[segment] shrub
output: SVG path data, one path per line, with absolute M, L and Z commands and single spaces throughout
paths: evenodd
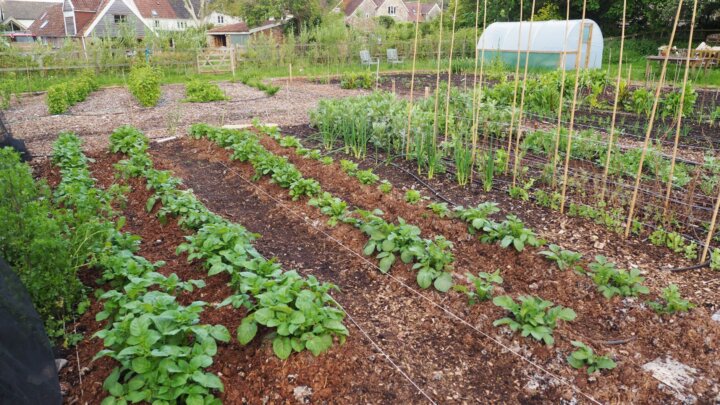
M 49 88 L 46 101 L 47 101 L 48 109 L 51 114 L 61 114 L 65 112 L 76 103 L 84 101 L 91 92 L 97 90 L 98 86 L 91 71 L 85 71 L 75 78 L 67 82 L 54 85 Z
M 53 207 L 50 189 L 43 183 L 34 181 L 29 166 L 20 162 L 20 155 L 10 148 L 1 148 L 0 153 L 0 202 L 0 227 L 3 231 L 0 240 L 0 254 L 13 268 L 27 289 L 35 307 L 45 323 L 47 333 L 51 338 L 62 335 L 62 322 L 75 314 L 77 306 L 84 300 L 84 289 L 76 274 L 78 268 L 71 253 L 76 249 L 67 233 L 67 227 L 63 220 L 64 214 Z
M 228 100 L 228 98 L 218 85 L 213 83 L 205 82 L 198 80 L 193 80 L 186 84 L 186 90 L 185 88 L 186 97 L 185 101 L 190 102 L 207 102 Z
M 147 107 L 155 106 L 158 102 L 161 96 L 160 83 L 161 76 L 159 70 L 147 65 L 135 65 L 131 70 L 128 83 L 129 89 L 133 96 L 139 101 L 142 106 Z
M 374 80 L 371 72 L 362 72 L 360 73 L 346 73 L 342 75 L 340 86 L 344 89 L 372 89 L 374 85 Z

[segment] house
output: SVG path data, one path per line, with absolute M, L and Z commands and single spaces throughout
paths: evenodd
M 245 22 L 241 22 L 213 28 L 207 31 L 208 47 L 244 47 L 253 35 L 268 35 L 283 36 L 283 27 L 293 16 L 289 16 L 281 20 L 268 20 L 256 27 L 250 28 Z
M 9 0 L 0 0 L 0 25 L 4 26 L 6 31 L 15 32 L 27 30 L 33 22 L 45 12 L 50 7 L 62 1 L 31 1 Z
M 30 26 L 29 31 L 44 42 L 56 47 L 61 45 L 65 38 L 71 38 L 80 40 L 84 42 L 86 38 L 95 36 L 100 37 L 116 37 L 130 29 L 139 38 L 144 37 L 146 33 L 153 31 L 145 22 L 135 4 L 132 0 L 64 0 L 64 2 L 50 7 Z
M 205 24 L 212 17 L 216 21 L 237 22 L 237 18 L 215 12 L 203 19 L 197 19 L 183 0 L 63 0 L 63 2 L 51 6 L 29 27 L 29 31 L 44 42 L 58 47 L 66 37 L 83 41 L 90 37 L 117 37 L 130 31 L 138 38 L 142 38 L 147 34 L 162 31 L 179 31 Z M 192 10 L 199 10 L 200 0 L 191 0 Z
M 420 11 L 418 15 L 418 2 L 406 2 L 402 0 L 343 0 L 332 10 L 335 12 L 344 13 L 346 22 L 351 25 L 359 25 L 364 24 L 370 19 L 383 16 L 390 17 L 399 22 L 413 22 L 417 21 L 422 22 L 431 20 L 439 16 L 442 11 L 437 3 L 419 3 Z

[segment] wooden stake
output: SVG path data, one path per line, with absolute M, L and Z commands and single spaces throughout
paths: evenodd
M 523 113 L 526 90 L 526 83 L 529 65 L 530 48 L 530 44 L 532 37 L 532 29 L 534 17 L 535 5 L 535 0 L 532 0 L 530 24 L 530 28 L 528 32 L 528 42 L 525 57 L 525 66 L 523 76 L 523 83 L 521 95 L 519 115 L 518 116 L 518 123 L 515 147 L 515 155 L 512 180 L 512 186 L 515 187 L 518 168 L 520 163 L 519 152 L 519 146 L 522 133 L 522 127 Z
M 424 98 L 427 99 L 430 97 L 430 90 L 429 86 L 425 86 L 424 91 Z
M 395 96 L 396 92 L 396 83 L 395 79 L 392 79 L 392 92 Z
M 705 262 L 709 248 L 714 234 L 718 212 L 720 208 L 720 190 L 715 204 L 708 234 L 706 238 L 705 245 L 702 253 L 700 263 Z
M 413 49 L 413 58 L 410 88 L 410 97 L 408 107 L 408 124 L 406 134 L 405 151 L 406 159 L 409 159 L 410 151 L 410 147 L 412 142 L 411 135 L 411 131 L 412 113 L 414 97 L 414 82 L 416 70 L 417 42 L 418 44 L 419 28 L 420 2 L 418 2 L 416 10 L 415 35 Z M 425 89 L 427 99 L 428 88 L 427 86 Z M 393 85 L 394 87 L 394 80 Z
M 561 86 L 560 90 L 558 112 L 556 136 L 554 142 L 554 151 L 552 165 L 553 170 L 551 183 L 551 187 L 555 190 L 556 184 L 557 164 L 559 157 L 559 144 L 562 127 L 562 117 L 564 102 L 564 98 L 566 75 L 567 43 L 567 35 L 569 30 L 570 0 L 567 0 L 566 5 L 566 15 L 565 32 L 560 70 L 561 68 Z
M 510 156 L 512 148 L 512 142 L 514 130 L 515 114 L 515 108 L 517 100 L 517 93 L 519 82 L 520 49 L 523 19 L 523 0 L 520 0 L 520 17 L 517 49 L 514 82 L 514 86 L 513 101 L 511 111 L 511 119 L 508 139 L 507 152 L 508 157 Z M 509 160 L 511 159 L 508 158 L 505 163 L 504 173 L 507 173 L 509 166 Z
M 454 8 L 452 26 L 451 37 L 451 41 L 449 55 L 448 76 L 445 109 L 446 118 L 445 119 L 444 142 L 447 142 L 448 138 L 449 122 L 450 118 L 449 113 L 449 105 L 452 83 L 452 66 L 454 46 L 455 34 L 455 27 L 457 11 L 459 1 L 456 0 Z
M 621 81 L 625 33 L 626 18 L 627 4 L 627 0 L 623 0 L 623 8 L 621 36 L 618 71 L 616 83 L 613 109 L 610 132 L 608 142 L 605 165 L 603 173 L 600 200 L 604 202 L 604 197 L 606 190 L 607 182 L 607 178 L 609 170 L 609 165 L 611 160 L 612 148 L 615 131 L 617 112 L 619 100 L 619 93 Z
M 480 95 L 478 91 L 478 52 L 479 42 L 478 27 L 479 5 L 479 0 L 476 2 L 475 35 L 475 54 L 473 80 L 473 107 L 472 142 L 471 163 L 470 180 L 470 184 L 472 184 L 476 159 L 478 132 L 479 109 L 480 108 L 478 99 Z M 484 0 L 483 23 L 483 32 L 485 32 L 487 0 Z M 480 88 L 482 89 L 482 63 L 481 61 L 480 74 Z M 482 58 L 484 58 L 484 46 Z
M 669 49 L 671 49 L 673 44 L 682 7 L 683 2 L 679 1 L 669 43 L 668 50 L 665 54 L 660 77 L 657 85 L 652 109 L 640 158 L 639 165 L 629 211 L 624 235 L 627 239 L 630 233 L 638 193 L 641 179 L 643 166 L 649 143 L 651 133 L 653 128 L 661 91 L 664 83 L 670 53 Z
M 679 108 L 677 116 L 677 120 L 672 157 L 664 204 L 663 205 L 663 218 L 666 218 L 672 187 L 675 166 L 682 122 L 684 101 L 686 94 L 686 86 L 688 81 L 690 61 L 695 22 L 698 0 L 694 0 L 694 3 L 689 36 L 688 45 L 688 49 L 683 80 L 679 103 Z
M 439 34 L 437 54 L 436 84 L 435 93 L 434 113 L 433 134 L 433 147 L 435 147 L 437 139 L 438 131 L 437 125 L 439 102 L 440 69 L 441 56 L 442 44 L 443 22 L 445 12 L 440 14 L 439 29 Z M 445 8 L 444 7 L 444 0 L 441 0 L 441 9 Z
M 560 212 L 564 213 L 566 198 L 567 183 L 572 144 L 572 138 L 574 126 L 575 111 L 576 107 L 579 81 L 580 61 L 580 48 L 582 44 L 583 34 L 585 24 L 585 20 L 587 0 L 584 0 L 582 13 L 581 24 L 577 45 L 575 56 L 575 77 L 573 98 L 571 106 L 571 111 L 566 151 L 564 171 L 561 198 Z

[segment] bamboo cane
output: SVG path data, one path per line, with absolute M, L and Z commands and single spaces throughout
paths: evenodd
M 669 177 L 666 189 L 665 200 L 663 206 L 663 218 L 666 218 L 672 186 L 676 160 L 683 114 L 683 109 L 686 92 L 686 87 L 688 80 L 692 43 L 694 31 L 698 0 L 694 0 L 694 3 L 688 42 L 688 49 L 683 80 L 679 104 L 679 108 L 677 116 L 677 122 L 675 134 L 672 158 L 670 168 Z
M 560 208 L 560 212 L 564 213 L 565 204 L 566 200 L 567 182 L 572 145 L 572 134 L 574 127 L 574 122 L 579 80 L 580 64 L 580 49 L 584 33 L 587 0 L 583 0 L 583 5 L 580 32 L 579 31 L 577 46 L 575 55 L 575 76 L 573 98 L 571 106 L 571 111 L 566 151 L 564 171 L 562 187 Z
M 408 107 L 408 124 L 406 134 L 406 140 L 405 151 L 406 159 L 409 159 L 411 142 L 412 142 L 411 135 L 412 112 L 414 97 L 414 82 L 416 70 L 417 42 L 418 44 L 419 26 L 420 2 L 418 1 L 416 10 L 415 35 L 413 49 L 413 58 L 410 88 L 410 97 Z
M 520 162 L 519 155 L 519 146 L 522 133 L 522 125 L 523 113 L 526 90 L 527 86 L 526 85 L 529 65 L 530 45 L 532 38 L 532 31 L 535 8 L 535 0 L 532 0 L 530 24 L 530 28 L 528 31 L 528 39 L 527 48 L 525 56 L 525 64 L 523 76 L 523 83 L 520 101 L 520 108 L 518 116 L 518 122 L 515 149 L 515 156 L 513 168 L 512 187 L 516 187 L 516 180 L 518 168 Z
M 630 232 L 641 179 L 643 166 L 654 122 L 660 95 L 666 75 L 670 51 L 673 45 L 679 19 L 683 3 L 681 0 L 678 5 L 669 43 L 668 50 L 665 54 L 660 76 L 656 89 L 653 105 L 640 158 L 638 170 L 636 177 L 635 185 L 630 205 L 624 236 L 627 238 Z
M 455 28 L 457 12 L 458 5 L 459 1 L 455 0 L 452 25 L 451 40 L 449 55 L 449 57 L 447 87 L 445 107 L 445 123 L 444 138 L 444 142 L 447 142 L 448 137 L 449 123 L 449 106 L 452 83 L 452 66 L 454 46 L 455 34 Z
M 711 220 L 710 227 L 705 243 L 701 257 L 701 263 L 705 261 L 707 256 L 708 250 L 709 250 L 711 241 L 714 234 L 718 212 L 720 209 L 720 190 L 714 207 L 713 214 Z
M 622 67 L 624 46 L 626 18 L 627 4 L 627 0 L 623 0 L 623 8 L 620 46 L 618 71 L 616 83 L 613 110 L 611 121 L 611 125 L 606 156 L 605 165 L 603 173 L 601 190 L 600 201 L 604 202 L 604 200 L 607 184 L 607 178 L 609 170 L 609 165 L 611 160 L 612 148 L 615 132 L 617 113 L 619 98 L 619 92 L 622 75 Z
M 470 183 L 472 184 L 474 176 L 474 170 L 477 152 L 478 129 L 479 109 L 479 100 L 480 94 L 478 91 L 478 69 L 479 35 L 478 29 L 479 17 L 479 7 L 480 1 L 476 0 L 475 27 L 475 54 L 473 80 L 473 96 L 472 109 L 473 119 L 471 136 L 472 140 L 471 165 L 470 176 Z M 486 17 L 485 13 L 487 5 L 487 0 L 484 0 L 483 29 L 483 33 L 485 30 Z M 481 69 L 480 87 L 482 90 L 482 64 Z M 484 46 L 483 48 L 483 59 L 484 57 Z
M 515 108 L 517 100 L 517 93 L 519 82 L 520 49 L 523 17 L 523 0 L 520 0 L 520 16 L 517 51 L 516 58 L 516 65 L 514 79 L 514 84 L 513 101 L 511 109 L 511 119 L 509 131 L 507 150 L 507 155 L 510 156 L 512 146 L 512 142 L 514 130 L 515 114 Z M 507 173 L 509 166 L 509 159 L 506 160 L 504 169 L 504 173 Z
M 552 166 L 553 170 L 551 183 L 551 187 L 555 190 L 556 184 L 557 164 L 559 157 L 559 144 L 562 126 L 562 118 L 564 99 L 566 72 L 565 65 L 567 57 L 567 38 L 569 27 L 570 5 L 570 0 L 567 0 L 566 5 L 566 15 L 565 32 L 563 41 L 563 50 L 560 69 L 561 69 L 561 83 L 558 110 L 557 129 L 554 144 L 554 150 Z

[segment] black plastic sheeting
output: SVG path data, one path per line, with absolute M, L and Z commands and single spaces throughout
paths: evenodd
M 37 313 L 24 286 L 10 267 L 0 257 L 0 404 L 49 404 L 47 405 L 60 404 L 62 400 L 55 362 L 50 343 L 45 333 L 42 320 Z
M 22 161 L 29 161 L 33 158 L 28 151 L 26 146 L 23 140 L 13 138 L 8 125 L 5 120 L 4 115 L 2 111 L 0 111 L 0 148 L 5 147 L 11 147 L 21 154 Z

